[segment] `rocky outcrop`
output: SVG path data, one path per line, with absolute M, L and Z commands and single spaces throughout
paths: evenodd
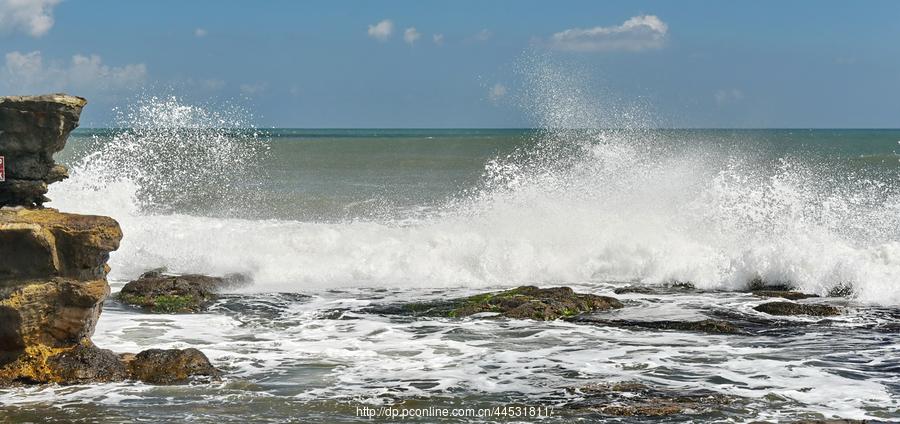
M 591 312 L 619 308 L 624 305 L 613 297 L 576 293 L 569 287 L 540 288 L 532 286 L 523 286 L 513 289 L 500 292 L 482 294 L 454 300 L 403 304 L 370 308 L 369 311 L 377 313 L 443 317 L 464 317 L 482 313 L 489 313 L 496 316 L 520 319 L 551 320 Z
M 109 217 L 66 214 L 52 209 L 19 209 L 2 208 L 0 212 L 0 358 L 0 381 L 67 382 L 71 377 L 80 382 L 80 377 L 63 372 L 73 360 L 103 357 L 89 341 L 108 293 L 106 262 L 110 252 L 118 248 L 122 233 L 117 223 Z
M 107 280 L 109 254 L 118 248 L 122 233 L 117 222 L 110 217 L 69 214 L 43 207 L 47 185 L 66 177 L 66 169 L 53 161 L 52 155 L 64 148 L 67 135 L 77 126 L 84 99 L 60 94 L 30 97 L 0 97 L 0 155 L 5 157 L 6 182 L 0 182 L 0 385 L 43 383 L 71 384 L 116 381 L 132 378 L 155 383 L 182 382 L 195 375 L 217 376 L 217 372 L 204 355 L 195 349 L 163 351 L 154 350 L 122 356 L 96 346 L 90 340 L 110 289 Z
M 60 94 L 38 96 L 22 96 L 0 97 L 0 156 L 5 157 L 6 181 L 0 182 L 0 206 L 40 206 L 49 199 L 45 197 L 49 184 L 59 181 L 67 177 L 67 169 L 63 166 L 55 163 L 52 156 L 64 148 L 69 133 L 78 126 L 78 121 L 86 100 L 82 98 Z
M 835 306 L 820 304 L 805 304 L 790 302 L 778 302 L 772 302 L 764 303 L 754 307 L 754 310 L 771 315 L 785 316 L 798 315 L 821 316 L 820 317 L 841 315 L 841 309 Z
M 818 297 L 817 295 L 788 290 L 757 290 L 750 292 L 755 296 L 765 298 L 769 298 L 778 297 L 791 300 L 799 300 Z
M 636 382 L 622 382 L 610 384 L 592 384 L 569 389 L 570 394 L 581 399 L 566 405 L 565 409 L 570 411 L 593 412 L 601 416 L 624 417 L 652 417 L 685 416 L 698 417 L 738 406 L 747 402 L 742 399 L 709 391 L 691 392 L 684 393 L 652 387 Z
M 249 281 L 246 276 L 239 274 L 232 274 L 221 277 L 214 277 L 196 274 L 175 275 L 166 273 L 162 270 L 153 270 L 145 273 L 137 279 L 126 284 L 118 294 L 117 298 L 124 303 L 140 307 L 150 312 L 163 313 L 182 313 L 199 312 L 203 310 L 218 298 L 218 292 L 229 287 L 245 284 Z
M 632 328 L 656 330 L 686 331 L 695 332 L 701 332 L 711 334 L 746 334 L 743 330 L 736 325 L 730 322 L 721 320 L 707 319 L 695 321 L 686 321 L 664 320 L 653 321 L 631 320 L 617 320 L 601 319 L 590 316 L 584 317 L 574 317 L 566 320 L 574 323 L 623 328 Z

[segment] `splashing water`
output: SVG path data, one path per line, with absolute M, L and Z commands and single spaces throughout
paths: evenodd
M 752 147 L 659 136 L 639 107 L 594 101 L 581 78 L 538 58 L 522 65 L 526 81 L 525 106 L 542 128 L 528 146 L 488 161 L 481 182 L 423 218 L 329 222 L 225 218 L 208 205 L 228 205 L 227 199 L 243 199 L 255 189 L 246 182 L 266 149 L 257 133 L 237 130 L 247 124 L 230 113 L 218 113 L 171 98 L 148 98 L 123 115 L 121 126 L 127 128 L 77 163 L 70 180 L 54 186 L 51 195 L 59 209 L 110 214 L 122 223 L 126 237 L 120 250 L 112 255 L 113 278 L 127 278 L 153 266 L 167 266 L 174 270 L 211 273 L 252 272 L 258 291 L 299 291 L 351 286 L 464 287 L 509 286 L 527 283 L 585 283 L 607 281 L 639 281 L 652 284 L 677 280 L 712 289 L 743 289 L 751 279 L 790 283 L 805 291 L 825 294 L 836 287 L 852 286 L 860 302 L 900 305 L 900 192 L 894 180 L 853 173 L 824 161 L 813 162 Z M 160 164 L 163 157 L 169 172 L 147 172 Z
M 254 163 L 266 154 L 267 148 L 260 135 L 244 118 L 246 112 L 227 105 L 214 111 L 207 107 L 186 104 L 176 96 L 164 97 L 149 96 L 138 101 L 123 111 L 117 111 L 117 128 L 109 139 L 95 136 L 86 146 L 79 146 L 88 153 L 72 167 L 72 178 L 59 187 L 58 196 L 63 203 L 68 193 L 96 192 L 100 196 L 119 193 L 120 197 L 112 202 L 94 198 L 100 208 L 117 202 L 127 214 L 148 213 L 165 213 L 175 211 L 197 211 L 197 205 L 203 205 L 206 212 L 227 209 L 236 197 L 246 197 L 255 188 L 252 184 L 266 177 Z M 118 186 L 120 190 L 109 189 Z

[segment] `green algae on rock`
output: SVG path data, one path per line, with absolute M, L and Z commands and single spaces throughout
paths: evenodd
M 370 308 L 370 312 L 389 314 L 454 318 L 471 316 L 476 314 L 487 313 L 509 318 L 541 320 L 545 321 L 592 312 L 620 308 L 624 305 L 615 298 L 590 294 L 575 293 L 570 287 L 539 288 L 534 286 L 523 286 L 500 292 L 486 293 L 453 300 L 411 303 Z
M 234 274 L 221 277 L 214 277 L 196 274 L 174 275 L 165 273 L 161 270 L 153 270 L 145 273 L 137 279 L 126 284 L 116 297 L 124 303 L 142 308 L 147 311 L 157 313 L 183 313 L 200 312 L 217 299 L 217 292 L 225 288 L 243 284 L 248 281 L 244 275 Z

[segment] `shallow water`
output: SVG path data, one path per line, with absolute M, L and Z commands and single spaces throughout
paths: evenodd
M 779 420 L 810 418 L 900 419 L 900 382 L 896 377 L 900 364 L 896 309 L 870 308 L 842 300 L 849 312 L 834 319 L 785 318 L 777 320 L 751 309 L 764 300 L 745 293 L 703 292 L 657 295 L 635 294 L 617 295 L 627 306 L 603 317 L 642 320 L 719 318 L 725 313 L 771 322 L 754 335 L 710 335 L 701 333 L 615 328 L 571 323 L 496 319 L 429 319 L 373 315 L 360 310 L 370 305 L 469 294 L 471 290 L 351 289 L 310 293 L 308 297 L 295 294 L 237 294 L 224 297 L 208 313 L 178 316 L 142 314 L 114 302 L 108 302 L 93 341 L 119 351 L 136 351 L 152 347 L 198 347 L 228 374 L 222 382 L 173 387 L 155 387 L 136 383 L 7 390 L 0 394 L 7 418 L 113 422 L 154 421 L 189 418 L 202 422 L 245 422 L 251 415 L 254 421 L 350 422 L 371 420 L 357 415 L 357 408 L 386 406 L 468 408 L 514 405 L 551 407 L 552 415 L 545 423 L 599 417 L 574 407 L 582 398 L 568 389 L 598 382 L 636 381 L 682 394 L 700 390 L 736 396 L 734 401 L 714 412 L 673 416 L 664 420 L 740 422 L 756 419 Z M 611 295 L 612 284 L 595 283 L 575 286 L 579 290 Z

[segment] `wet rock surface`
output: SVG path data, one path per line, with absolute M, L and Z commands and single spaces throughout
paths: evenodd
M 620 320 L 600 319 L 589 315 L 570 318 L 566 320 L 575 323 L 624 328 L 632 328 L 654 330 L 664 330 L 683 331 L 700 332 L 712 334 L 747 334 L 737 325 L 728 321 L 709 319 L 690 321 L 662 320 L 653 321 L 631 320 Z
M 806 304 L 791 302 L 776 301 L 761 304 L 755 307 L 754 310 L 772 315 L 783 316 L 789 316 L 802 315 L 822 317 L 841 315 L 841 309 L 835 306 L 822 304 Z
M 143 351 L 135 355 L 123 355 L 122 361 L 126 364 L 129 378 L 153 384 L 180 384 L 185 383 L 196 377 L 218 378 L 221 374 L 210 362 L 206 355 L 194 348 L 185 349 L 152 349 Z
M 570 287 L 539 288 L 532 286 L 524 286 L 500 292 L 486 293 L 459 299 L 383 306 L 369 308 L 368 312 L 387 314 L 440 317 L 465 317 L 483 313 L 516 319 L 553 320 L 564 317 L 569 317 L 584 313 L 620 308 L 624 305 L 615 298 L 590 294 L 575 293 Z
M 59 382 L 81 382 L 90 377 L 89 366 L 103 366 L 89 339 L 93 332 L 109 290 L 106 278 L 108 253 L 117 248 L 122 235 L 117 223 L 108 217 L 67 214 L 51 209 L 2 208 L 0 212 L 0 381 Z M 102 379 L 114 375 L 97 367 L 94 374 Z M 71 371 L 65 367 L 72 364 Z
M 663 417 L 675 415 L 700 415 L 726 408 L 740 406 L 741 399 L 712 392 L 699 391 L 682 393 L 658 389 L 636 382 L 624 382 L 609 384 L 593 384 L 571 389 L 572 393 L 583 398 L 566 406 L 569 411 L 594 412 L 604 416 L 621 417 Z
M 150 312 L 161 313 L 187 313 L 203 311 L 218 298 L 218 292 L 228 288 L 248 284 L 248 277 L 238 274 L 227 275 L 223 277 L 214 277 L 196 274 L 173 275 L 161 270 L 153 270 L 144 273 L 136 280 L 127 283 L 117 295 L 118 300 L 130 305 L 136 306 Z
M 0 385 L 55 383 L 72 384 L 118 381 L 134 378 L 149 382 L 174 383 L 195 375 L 218 375 L 204 354 L 192 348 L 181 351 L 148 351 L 134 356 L 127 362 L 111 351 L 97 347 L 90 340 L 110 290 L 107 280 L 109 254 L 118 248 L 123 235 L 118 223 L 110 217 L 70 214 L 43 207 L 47 185 L 67 177 L 65 167 L 54 162 L 52 155 L 64 148 L 68 134 L 77 126 L 85 99 L 59 94 L 43 96 L 0 97 L 0 156 L 4 156 L 7 181 L 0 182 Z
M 789 290 L 755 290 L 750 292 L 755 296 L 763 298 L 782 298 L 792 300 L 799 300 L 819 297 L 818 295 L 805 293 Z
M 88 103 L 83 98 L 61 94 L 52 94 L 39 96 L 18 96 L 0 97 L 0 155 L 5 157 L 6 181 L 0 182 L 0 206 L 40 206 L 48 200 L 45 196 L 49 184 L 59 181 L 67 177 L 66 167 L 55 163 L 52 156 L 64 148 L 66 140 L 70 132 L 77 127 L 82 108 Z

